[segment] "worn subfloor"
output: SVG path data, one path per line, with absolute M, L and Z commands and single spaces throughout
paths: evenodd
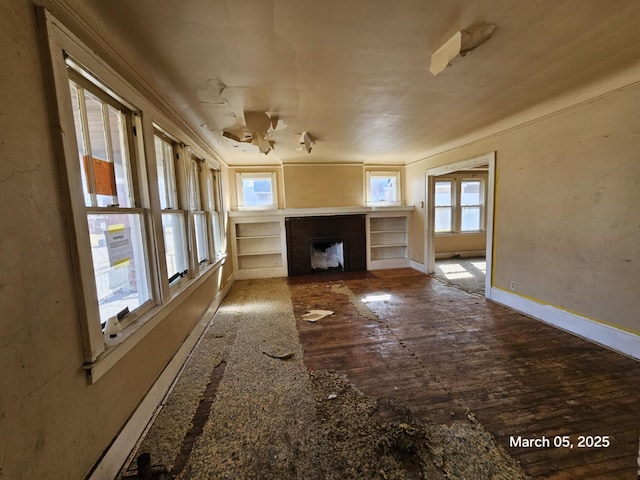
M 532 478 L 569 479 L 636 479 L 640 425 L 637 399 L 640 388 L 640 363 L 409 269 L 392 270 L 237 282 L 207 330 L 125 468 L 125 476 L 133 471 L 137 453 L 151 451 L 153 462 L 166 465 L 174 478 L 304 478 L 361 478 L 505 479 L 525 478 L 514 458 Z M 526 438 L 547 436 L 551 447 L 512 447 L 509 438 L 519 436 Z M 580 448 L 580 437 L 607 436 L 610 447 Z M 311 324 L 301 316 L 312 309 L 332 310 L 336 313 Z M 574 448 L 553 447 L 553 437 L 568 436 Z

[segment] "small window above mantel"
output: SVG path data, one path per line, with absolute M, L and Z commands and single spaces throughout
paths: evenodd
M 239 210 L 269 210 L 278 208 L 278 204 L 276 178 L 275 172 L 245 172 L 241 173 L 236 173 L 236 182 L 237 204 Z
M 366 175 L 366 206 L 397 206 L 401 205 L 401 196 L 400 171 L 368 171 Z

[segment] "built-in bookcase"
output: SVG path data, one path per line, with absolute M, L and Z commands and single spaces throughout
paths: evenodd
M 273 217 L 264 216 L 260 217 L 240 217 L 232 219 L 232 245 L 234 249 L 234 263 L 237 279 L 276 277 L 287 276 L 286 253 L 286 245 L 284 225 L 284 219 L 280 217 Z
M 408 249 L 409 212 L 403 211 L 394 211 L 384 212 L 371 212 L 367 214 L 367 270 L 391 268 L 401 268 L 409 266 Z

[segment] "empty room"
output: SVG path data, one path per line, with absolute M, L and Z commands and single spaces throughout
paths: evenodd
M 7 0 L 0 2 L 0 202 L 0 479 L 93 479 L 640 479 L 640 308 L 638 281 L 640 274 L 640 3 L 636 0 L 427 0 L 320 2 L 285 0 L 223 0 L 155 1 Z

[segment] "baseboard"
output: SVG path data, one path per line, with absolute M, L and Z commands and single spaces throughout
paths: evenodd
M 426 273 L 426 268 L 424 263 L 420 263 L 416 261 L 412 260 L 410 262 L 410 268 L 422 272 L 422 273 Z
M 528 315 L 549 324 L 588 340 L 636 359 L 640 361 L 640 336 L 615 328 L 543 303 L 538 302 L 497 288 L 491 287 L 491 300 Z
M 458 257 L 463 258 L 484 257 L 486 254 L 486 250 L 471 250 L 467 251 L 447 252 L 435 253 L 435 259 L 446 259 Z
M 119 433 L 94 469 L 88 477 L 88 480 L 112 480 L 117 477 L 121 469 L 146 427 L 149 421 L 165 396 L 190 353 L 204 332 L 211 319 L 227 294 L 234 281 L 233 273 L 212 301 L 201 319 L 165 368 L 129 420 Z

